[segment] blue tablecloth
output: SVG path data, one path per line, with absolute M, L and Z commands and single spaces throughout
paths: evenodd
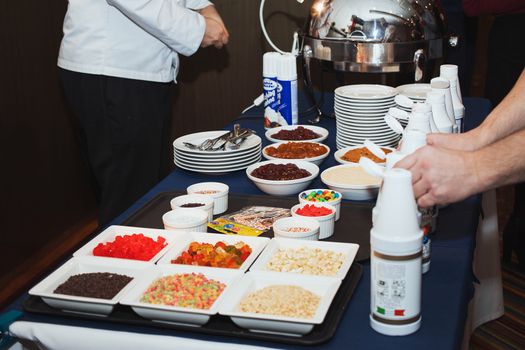
M 463 335 L 468 303 L 473 294 L 473 284 L 475 279 L 472 273 L 472 261 L 480 204 L 480 196 L 474 196 L 462 202 L 450 206 L 440 211 L 437 234 L 432 246 L 432 257 L 431 270 L 423 278 L 422 313 L 422 325 L 419 331 L 411 335 L 403 337 L 389 337 L 378 334 L 369 327 L 370 283 L 370 267 L 368 262 L 364 263 L 363 277 L 358 285 L 335 335 L 334 339 L 318 347 L 324 349 L 416 349 L 439 350 L 459 348 Z M 152 189 L 125 212 L 113 221 L 113 225 L 123 221 L 159 193 L 166 191 L 181 190 L 194 183 L 204 181 L 220 181 L 229 184 L 231 193 L 262 194 L 246 177 L 244 171 L 218 176 L 198 174 L 177 169 Z M 22 319 L 34 321 L 98 328 L 177 336 L 223 342 L 245 343 L 277 348 L 296 349 L 303 347 L 281 344 L 213 336 L 148 327 L 136 327 L 100 322 L 92 322 L 29 314 L 25 314 Z M 466 107 L 466 128 L 471 129 L 480 123 L 491 109 L 488 100 L 476 98 L 466 98 L 464 102 Z M 262 136 L 264 132 L 260 110 L 254 110 L 237 120 L 244 127 L 255 129 Z M 333 119 L 325 118 L 319 125 L 328 129 L 331 135 L 327 143 L 331 149 L 335 151 L 335 123 Z M 324 111 L 330 115 L 333 104 L 333 95 L 327 94 L 325 98 Z M 7 310 L 22 310 L 21 306 L 28 294 L 23 294 Z M 335 165 L 335 160 L 331 157 L 322 164 L 321 169 Z M 311 186 L 323 187 L 318 178 Z

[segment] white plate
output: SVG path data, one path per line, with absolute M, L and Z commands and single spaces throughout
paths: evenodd
M 256 146 L 261 143 L 261 138 L 256 135 L 250 135 L 238 150 L 232 150 L 228 149 L 224 151 L 206 151 L 192 150 L 183 145 L 184 142 L 189 142 L 197 145 L 203 142 L 207 139 L 212 139 L 220 136 L 226 133 L 228 130 L 218 130 L 216 131 L 208 131 L 190 134 L 177 138 L 173 143 L 174 148 L 191 154 L 202 155 L 208 155 L 217 156 L 234 153 L 238 153 Z
M 281 158 L 270 156 L 267 153 L 266 155 L 266 151 L 269 147 L 273 147 L 278 148 L 282 143 L 283 145 L 291 141 L 286 141 L 282 142 L 271 144 L 262 149 L 262 153 L 263 157 L 270 160 L 303 160 L 314 163 L 314 164 L 319 165 L 320 165 L 325 158 L 327 158 L 330 153 L 330 148 L 326 145 L 316 142 L 306 141 L 302 141 L 304 142 L 308 142 L 315 143 L 325 148 L 326 152 L 320 156 L 307 158 Z
M 72 258 L 53 272 L 29 291 L 29 295 L 40 296 L 46 304 L 54 308 L 68 311 L 91 314 L 106 315 L 110 314 L 115 306 L 128 290 L 132 288 L 140 277 L 148 275 L 153 267 L 152 264 L 130 260 L 82 256 Z M 53 293 L 56 288 L 74 275 L 85 273 L 94 273 L 96 272 L 103 272 L 114 273 L 128 276 L 134 278 L 124 288 L 111 299 L 106 299 L 82 297 Z
M 198 266 L 176 265 L 156 265 L 154 271 L 147 276 L 145 276 L 138 281 L 132 290 L 127 293 L 122 299 L 120 303 L 124 305 L 129 305 L 136 313 L 145 318 L 161 322 L 199 326 L 208 322 L 211 315 L 217 314 L 220 305 L 228 296 L 228 294 L 232 287 L 236 288 L 238 281 L 242 275 L 241 271 L 229 269 L 212 269 Z M 186 273 L 202 273 L 206 278 L 216 280 L 227 285 L 221 294 L 213 304 L 210 309 L 201 309 L 144 303 L 140 301 L 142 295 L 150 285 L 158 279 L 166 276 Z
M 431 91 L 431 87 L 429 83 L 424 84 L 418 83 L 413 84 L 408 84 L 399 86 L 395 89 L 399 92 L 398 93 L 406 96 L 410 98 L 422 101 L 426 100 L 427 93 Z
M 347 129 L 359 131 L 364 131 L 377 130 L 382 132 L 385 131 L 393 131 L 389 128 L 388 128 L 383 124 L 378 124 L 380 123 L 374 124 L 350 124 L 337 122 L 336 127 L 338 129 Z
M 360 104 L 348 103 L 350 102 L 336 100 L 334 103 L 334 107 L 341 109 L 358 110 L 382 109 L 387 109 L 391 107 L 396 105 L 395 101 L 391 101 L 384 103 L 364 104 Z
M 352 145 L 361 144 L 367 139 L 379 145 L 390 145 L 391 143 L 398 142 L 398 138 L 397 137 L 391 138 L 387 138 L 365 137 L 356 137 L 338 136 L 336 140 L 336 142 L 341 144 L 345 144 L 352 143 L 348 145 Z
M 259 144 L 246 149 L 241 149 L 234 153 L 223 153 L 222 151 L 212 152 L 207 153 L 209 154 L 195 153 L 191 151 L 174 148 L 174 152 L 198 159 L 206 160 L 211 159 L 221 159 L 232 158 L 237 156 L 244 155 L 254 152 L 261 149 L 261 144 Z
M 337 162 L 341 164 L 356 164 L 356 163 L 348 161 L 342 159 L 342 156 L 346 154 L 349 151 L 355 149 L 361 148 L 365 148 L 365 144 L 359 144 L 361 145 L 352 146 L 348 146 L 340 149 L 334 153 L 334 157 Z M 394 149 L 395 148 L 382 146 L 382 148 L 386 148 L 392 151 L 394 151 Z M 377 163 L 379 164 L 383 164 L 386 162 L 380 162 L 382 163 Z
M 338 128 L 337 130 L 337 134 L 339 135 L 343 135 L 353 137 L 368 137 L 366 136 L 375 137 L 385 137 L 385 138 L 389 137 L 393 137 L 397 135 L 396 133 L 391 130 L 379 130 L 371 129 L 368 131 L 364 131 L 353 129 Z
M 235 159 L 241 157 L 245 157 L 251 155 L 255 153 L 260 152 L 262 145 L 260 144 L 256 146 L 246 150 L 241 151 L 237 153 L 228 154 L 206 155 L 194 154 L 176 149 L 174 149 L 174 153 L 187 157 L 198 160 L 203 161 L 211 161 L 224 160 Z
M 371 131 L 371 130 L 384 132 L 382 131 L 391 131 L 391 129 L 385 124 L 387 123 L 379 124 L 381 123 L 375 124 L 353 124 L 340 121 L 336 123 L 336 128 L 349 129 L 359 131 Z
M 355 146 L 361 145 L 363 142 L 336 142 L 336 147 L 337 149 L 341 149 L 346 147 Z M 398 145 L 398 141 L 394 141 L 392 142 L 382 143 L 376 142 L 377 145 L 383 147 L 387 147 L 396 148 Z
M 357 138 L 365 137 L 382 138 L 392 138 L 397 137 L 398 134 L 390 130 L 390 131 L 377 132 L 373 130 L 369 132 L 360 132 L 355 130 L 345 129 L 341 128 L 337 129 L 337 136 L 345 136 Z
M 181 255 L 185 251 L 189 248 L 190 243 L 194 242 L 214 244 L 221 241 L 231 245 L 241 242 L 241 241 L 250 246 L 252 252 L 238 269 L 233 269 L 231 270 L 246 271 L 263 250 L 270 240 L 269 238 L 261 237 L 255 237 L 235 235 L 231 235 L 208 233 L 193 232 L 189 234 L 182 239 L 176 242 L 172 248 L 167 252 L 162 259 L 158 261 L 158 264 L 170 265 L 174 265 L 171 260 L 175 259 Z M 215 267 L 209 267 L 207 268 L 215 269 Z
M 224 169 L 227 170 L 231 168 L 235 168 L 240 166 L 247 165 L 251 164 L 261 158 L 259 152 L 254 154 L 247 158 L 239 161 L 225 161 L 216 163 L 195 161 L 196 160 L 185 160 L 177 156 L 174 161 L 179 164 L 199 169 L 212 170 Z
M 230 316 L 233 322 L 239 326 L 255 332 L 272 333 L 298 336 L 309 333 L 313 328 L 315 324 L 320 324 L 324 321 L 326 314 L 342 281 L 336 278 L 278 273 L 256 271 L 245 274 L 232 292 L 228 295 L 228 299 L 223 302 L 219 312 L 221 315 Z M 241 300 L 249 294 L 263 288 L 272 285 L 283 285 L 298 286 L 312 292 L 320 297 L 320 302 L 313 317 L 309 319 L 257 313 L 246 313 L 238 310 L 238 306 Z
M 392 87 L 384 85 L 362 84 L 357 84 L 353 85 L 350 85 L 339 87 L 335 89 L 335 95 L 348 98 L 362 100 L 360 99 L 369 100 L 378 100 L 391 98 L 397 94 L 397 90 Z
M 224 174 L 231 172 L 243 170 L 250 166 L 251 165 L 261 160 L 260 156 L 259 155 L 254 161 L 244 165 L 232 168 L 226 168 L 228 169 L 223 168 L 219 169 L 199 168 L 193 167 L 178 163 L 179 162 L 175 161 L 175 164 L 179 167 L 186 170 L 200 173 L 209 174 L 213 174 L 217 175 Z
M 350 146 L 354 146 L 363 144 L 364 140 L 336 140 L 336 147 L 339 149 Z M 396 148 L 398 145 L 399 141 L 397 140 L 394 140 L 390 141 L 372 141 L 375 143 L 380 146 L 385 147 L 391 147 Z
M 282 142 L 286 141 L 293 142 L 301 141 L 308 142 L 322 142 L 328 137 L 329 133 L 327 129 L 318 126 L 308 125 L 288 125 L 269 129 L 265 132 L 265 136 L 269 141 L 274 142 Z M 318 134 L 321 135 L 319 138 L 308 140 L 286 140 L 276 139 L 271 136 L 275 134 L 281 130 L 293 130 L 300 126 L 309 129 Z
M 322 241 L 306 241 L 287 238 L 273 238 L 250 269 L 250 271 L 272 271 L 267 269 L 267 265 L 274 255 L 281 249 L 287 249 L 304 247 L 312 249 L 318 248 L 322 250 L 331 251 L 344 254 L 345 258 L 342 265 L 338 271 L 334 276 L 323 276 L 326 277 L 330 277 L 337 278 L 341 280 L 345 278 L 353 262 L 359 248 L 359 244 Z M 305 275 L 307 274 L 293 273 L 295 275 Z
M 351 126 L 353 126 L 368 127 L 366 126 L 375 127 L 387 124 L 386 123 L 383 116 L 383 118 L 372 119 L 370 120 L 365 120 L 361 119 L 357 120 L 345 118 L 336 118 L 336 124 L 341 124 Z
M 382 117 L 388 113 L 388 109 L 384 110 L 370 112 L 357 112 L 341 111 L 337 109 L 334 109 L 336 116 L 356 118 L 365 118 Z
M 179 153 L 175 150 L 175 159 L 185 162 L 200 164 L 208 164 L 212 165 L 223 164 L 231 164 L 243 162 L 254 157 L 255 155 L 259 154 L 261 150 L 257 148 L 252 151 L 252 152 L 237 156 L 225 158 L 207 159 L 203 159 L 189 156 Z
M 100 243 L 107 243 L 115 240 L 115 236 L 138 234 L 142 233 L 144 236 L 149 237 L 156 241 L 159 236 L 165 237 L 167 245 L 153 257 L 148 262 L 154 263 L 168 250 L 170 249 L 172 243 L 182 237 L 185 233 L 174 232 L 160 229 L 154 229 L 126 226 L 113 225 L 108 227 L 103 231 L 75 252 L 72 256 L 93 256 L 98 259 L 99 257 L 93 255 L 93 249 Z M 111 258 L 109 259 L 122 260 L 126 260 L 128 259 Z

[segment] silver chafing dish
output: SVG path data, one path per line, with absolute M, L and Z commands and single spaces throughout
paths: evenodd
M 445 18 L 439 7 L 431 0 L 313 0 L 304 31 L 300 35 L 302 42 L 302 53 L 308 72 L 311 60 L 320 60 L 335 71 L 365 73 L 413 73 L 413 82 L 428 81 L 444 54 L 445 30 Z

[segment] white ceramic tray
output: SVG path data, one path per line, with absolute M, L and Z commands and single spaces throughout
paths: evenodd
M 149 262 L 153 263 L 159 260 L 162 255 L 168 250 L 169 250 L 173 242 L 182 238 L 187 233 L 157 229 L 141 228 L 137 227 L 113 225 L 108 227 L 102 232 L 74 253 L 73 256 L 93 256 L 93 249 L 100 243 L 105 243 L 114 241 L 116 236 L 128 235 L 141 233 L 145 236 L 149 237 L 156 241 L 159 236 L 165 237 L 167 245 L 148 261 Z M 115 260 L 119 258 L 111 258 Z
M 169 251 L 165 254 L 163 258 L 158 261 L 158 265 L 172 265 L 171 260 L 175 259 L 188 249 L 190 243 L 194 242 L 215 244 L 220 241 L 233 245 L 241 241 L 250 246 L 252 251 L 248 257 L 238 269 L 233 269 L 231 270 L 245 271 L 249 268 L 266 246 L 271 239 L 264 237 L 255 237 L 232 235 L 209 233 L 192 232 L 187 234 L 184 238 L 177 241 Z M 214 267 L 207 267 L 213 269 L 217 269 Z
M 313 329 L 314 325 L 322 323 L 337 291 L 341 283 L 340 279 L 327 277 L 317 277 L 289 274 L 257 271 L 248 273 L 243 276 L 221 306 L 219 312 L 221 315 L 230 316 L 233 322 L 242 328 L 246 328 L 254 332 L 258 332 L 291 335 L 300 336 L 308 333 Z M 240 301 L 250 293 L 272 285 L 288 285 L 301 287 L 319 296 L 320 302 L 316 310 L 315 314 L 312 319 L 255 313 L 248 313 L 240 311 L 238 308 Z
M 132 290 L 125 295 L 120 302 L 122 305 L 128 305 L 138 314 L 143 317 L 154 321 L 188 325 L 200 326 L 208 322 L 211 316 L 217 313 L 220 305 L 224 300 L 229 298 L 228 294 L 232 287 L 237 288 L 239 278 L 242 276 L 242 272 L 237 270 L 227 269 L 214 269 L 196 266 L 178 265 L 156 265 L 154 271 L 145 276 L 138 281 Z M 186 273 L 202 273 L 206 278 L 215 280 L 226 284 L 226 288 L 212 305 L 210 309 L 202 309 L 181 307 L 164 305 L 151 304 L 140 301 L 141 296 L 150 285 L 158 279 L 166 276 Z
M 339 270 L 334 276 L 329 276 L 341 280 L 345 278 L 353 262 L 359 248 L 359 244 L 322 241 L 310 241 L 282 238 L 273 238 L 263 252 L 250 269 L 250 271 L 268 271 L 267 266 L 269 262 L 279 249 L 297 249 L 301 247 L 304 247 L 312 249 L 317 248 L 324 250 L 328 250 L 339 253 L 343 253 L 345 255 L 345 259 Z M 296 276 L 305 276 L 305 274 L 290 274 Z M 318 278 L 323 276 L 314 276 Z
M 30 295 L 41 297 L 44 302 L 50 306 L 65 311 L 99 315 L 107 315 L 111 313 L 114 307 L 126 292 L 132 288 L 140 278 L 146 276 L 151 272 L 155 265 L 148 263 L 135 261 L 131 260 L 94 257 L 78 257 L 71 259 L 64 264 L 35 286 L 29 292 Z M 129 276 L 134 278 L 124 288 L 111 299 L 103 299 L 74 296 L 54 293 L 56 288 L 74 275 L 85 273 L 94 273 L 96 272 L 106 272 L 119 274 Z

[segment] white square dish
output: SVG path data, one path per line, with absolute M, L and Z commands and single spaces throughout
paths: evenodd
M 115 240 L 116 236 L 122 236 L 142 233 L 144 236 L 149 237 L 156 241 L 159 236 L 165 237 L 167 245 L 148 261 L 149 262 L 153 263 L 159 260 L 171 247 L 173 243 L 183 238 L 186 234 L 186 232 L 175 232 L 167 230 L 134 227 L 113 225 L 108 227 L 98 235 L 75 252 L 72 256 L 90 256 L 98 258 L 100 256 L 93 256 L 93 249 L 100 243 L 107 243 Z M 120 259 L 118 258 L 107 257 L 111 259 Z M 124 260 L 131 260 L 133 259 L 121 259 Z M 132 260 L 134 261 L 140 261 L 142 260 Z
M 111 313 L 114 307 L 126 292 L 131 289 L 140 278 L 149 274 L 155 266 L 153 264 L 131 260 L 96 257 L 77 257 L 71 259 L 57 269 L 30 290 L 28 294 L 41 297 L 45 303 L 52 307 L 66 311 L 102 315 L 107 315 Z M 134 278 L 126 286 L 111 299 L 103 299 L 68 295 L 53 293 L 56 288 L 74 275 L 85 273 L 94 273 L 97 272 L 106 272 L 126 275 Z
M 251 247 L 252 251 L 247 258 L 238 269 L 233 269 L 231 270 L 246 271 L 264 249 L 270 240 L 269 238 L 261 237 L 255 237 L 232 235 L 210 233 L 192 232 L 189 233 L 181 239 L 175 242 L 170 250 L 166 252 L 164 256 L 158 261 L 158 264 L 174 265 L 170 261 L 178 257 L 189 248 L 190 243 L 194 242 L 214 244 L 221 241 L 232 245 L 242 241 L 243 242 Z M 185 265 L 188 266 L 195 266 L 193 265 Z
M 242 277 L 228 296 L 221 306 L 219 313 L 230 317 L 234 323 L 241 327 L 257 332 L 280 334 L 299 336 L 306 334 L 312 331 L 314 325 L 322 323 L 341 283 L 340 279 L 329 277 L 311 276 L 271 272 L 254 271 L 250 271 Z M 273 285 L 284 285 L 301 287 L 315 294 L 320 297 L 320 301 L 312 318 L 298 318 L 286 316 L 266 314 L 250 312 L 243 312 L 239 310 L 239 303 L 247 296 L 251 293 Z
M 312 241 L 283 238 L 273 238 L 269 243 L 250 269 L 250 271 L 262 271 L 281 272 L 270 270 L 266 267 L 270 261 L 277 252 L 281 249 L 298 249 L 302 247 L 309 249 L 313 249 L 317 248 L 326 251 L 331 251 L 335 253 L 342 253 L 345 257 L 341 266 L 335 275 L 330 276 L 324 275 L 314 275 L 317 276 L 321 276 L 334 277 L 340 279 L 344 279 L 352 264 L 359 248 L 359 244 L 321 241 Z M 309 274 L 299 272 L 295 273 L 291 272 L 286 272 L 295 275 L 307 275 Z
M 154 271 L 137 282 L 133 289 L 123 297 L 120 303 L 124 305 L 128 305 L 138 314 L 143 317 L 154 321 L 197 326 L 201 326 L 209 321 L 210 316 L 217 313 L 220 305 L 223 301 L 230 297 L 228 295 L 233 286 L 237 287 L 237 282 L 242 275 L 242 272 L 237 270 L 216 268 L 217 269 L 188 265 L 156 265 Z M 223 283 L 227 286 L 209 309 L 203 309 L 173 306 L 146 303 L 140 301 L 141 297 L 151 284 L 160 278 L 167 276 L 188 273 L 202 273 L 206 278 L 215 280 Z

